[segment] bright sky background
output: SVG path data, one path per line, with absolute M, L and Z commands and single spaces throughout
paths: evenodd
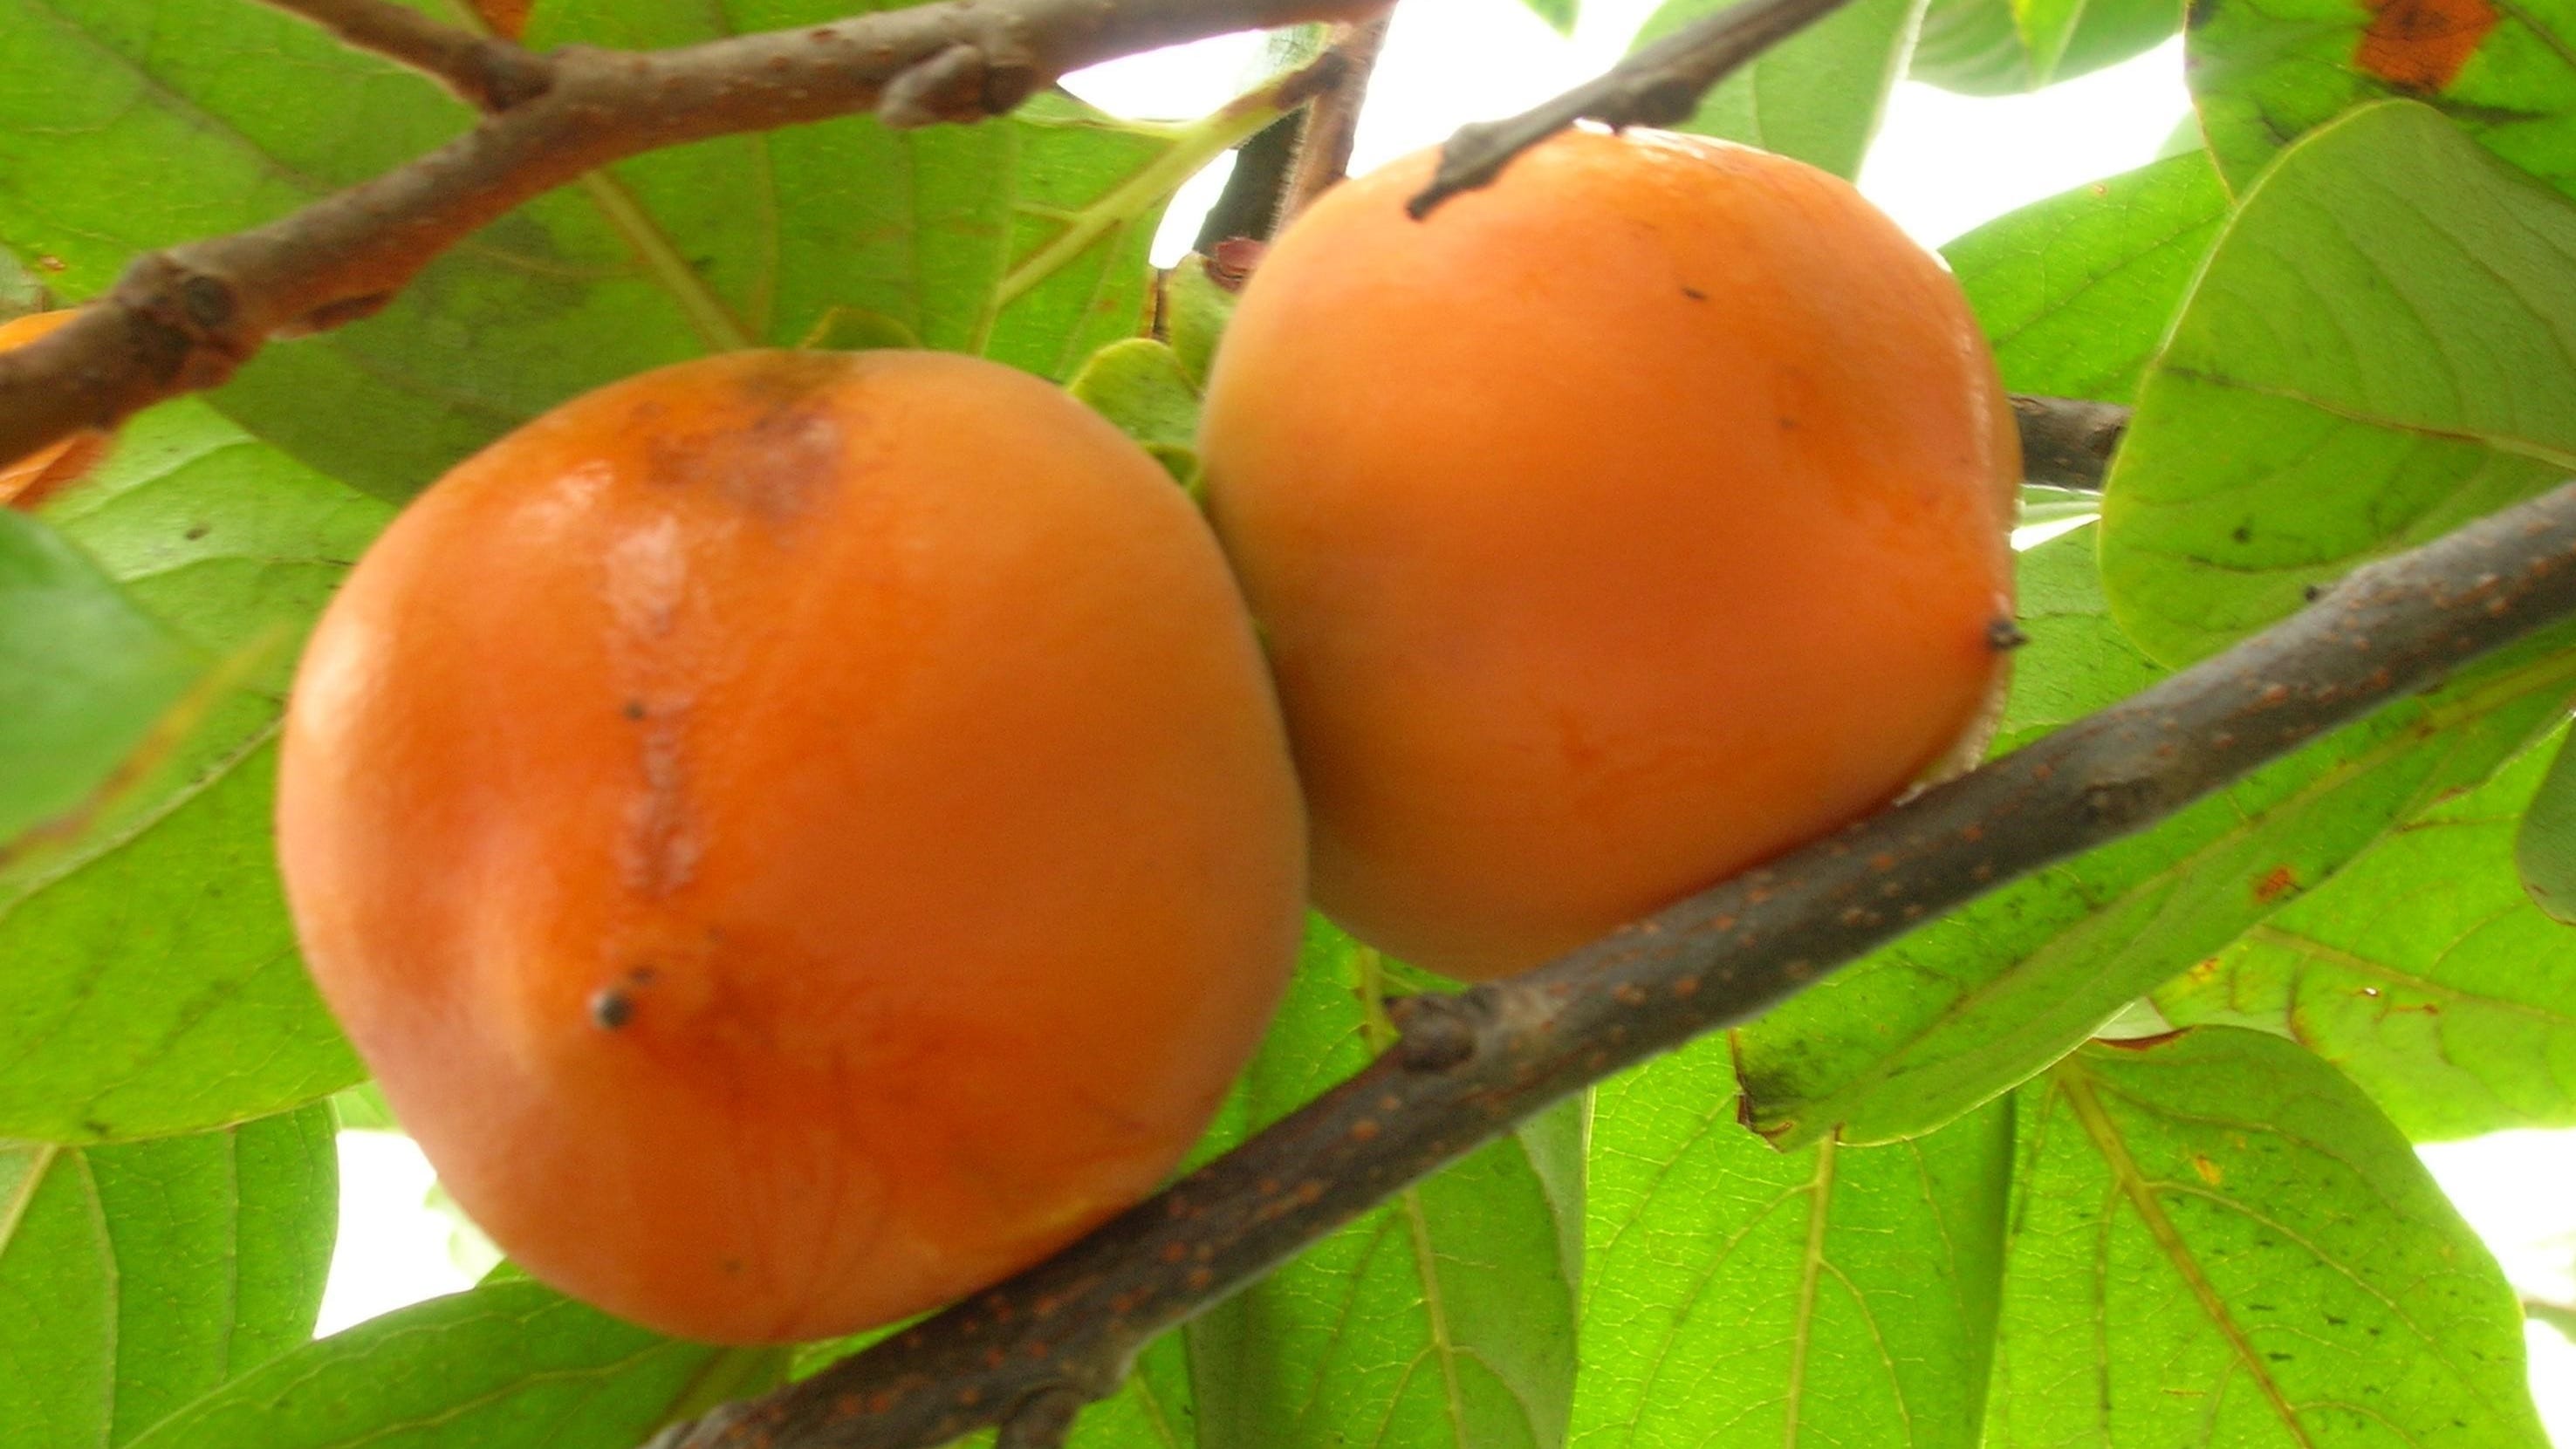
M 2124 64 L 2029 96 L 1975 101 L 1911 83 L 1900 84 L 1860 181 L 1863 191 L 1925 245 L 1934 247 L 1992 217 L 2082 183 L 2148 162 L 2189 109 L 2178 42 Z M 1517 112 L 1603 69 L 1622 52 L 1654 0 L 1586 0 L 1576 35 L 1561 38 L 1512 0 L 1403 0 L 1358 131 L 1355 171 L 1444 139 L 1459 123 Z M 490 1247 L 427 1202 L 434 1176 L 408 1139 L 377 1133 L 342 1134 L 343 1228 L 319 1328 L 324 1334 L 415 1301 L 466 1287 L 492 1260 Z M 2526 1296 L 2576 1303 L 2576 1131 L 2515 1133 L 2425 1148 L 2422 1155 Z M 1072 78 L 1070 86 L 1095 104 L 1131 116 L 1178 119 L 1204 114 L 1259 79 L 1260 39 L 1236 36 L 1124 60 Z M 2559 1444 L 2576 1449 L 2576 1346 L 2537 1325 L 2529 1332 L 2541 1408 Z M 1183 188 L 1157 245 L 1156 261 L 1167 264 L 1184 250 L 1223 180 L 1223 165 Z

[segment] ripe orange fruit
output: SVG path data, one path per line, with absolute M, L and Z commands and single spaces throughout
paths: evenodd
M 0 461 L 0 505 L 31 509 L 82 476 L 102 458 L 109 436 L 91 430 L 58 441 L 13 461 Z M 78 315 L 76 308 L 22 315 L 0 325 L 0 352 L 24 346 L 58 329 Z
M 997 365 L 949 355 L 749 352 L 661 369 L 581 397 L 463 463 L 404 512 L 357 566 L 308 645 L 286 724 L 277 824 L 290 901 L 312 973 L 397 1111 L 464 1208 L 531 1274 L 622 1315 L 686 1337 L 751 1343 L 830 1337 L 930 1307 L 1028 1264 L 1151 1190 L 1199 1132 L 1267 1023 L 1302 927 L 1303 823 L 1280 723 L 1250 625 L 1216 545 L 1184 494 L 1138 447 L 1053 387 Z
M 1973 318 L 1949 275 L 1842 181 L 1783 157 L 1697 137 L 1563 133 L 1418 223 L 1404 212 L 1434 163 L 1427 152 L 1336 188 L 1288 230 L 1252 277 L 1214 360 L 1201 435 L 1211 516 L 1265 633 L 1311 814 L 1316 902 L 1356 935 L 1416 964 L 1472 980 L 1522 969 L 1883 805 L 1955 743 L 1978 714 L 1998 668 L 1989 626 L 2011 616 L 2009 530 L 2020 464 L 2009 404 Z

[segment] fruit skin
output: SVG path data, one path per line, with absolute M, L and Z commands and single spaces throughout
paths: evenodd
M 1420 224 L 1403 211 L 1432 169 L 1427 151 L 1333 190 L 1285 233 L 1254 275 L 1217 351 L 1200 435 L 1211 517 L 1263 628 L 1308 796 L 1317 904 L 1356 935 L 1419 966 L 1475 980 L 1526 968 L 1885 804 L 1968 730 L 1999 669 L 1988 626 L 2011 615 L 2009 528 L 2019 474 L 2017 433 L 1986 345 L 1950 276 L 1843 182 L 1786 158 L 1698 137 L 1566 132 L 1516 160 L 1493 187 L 1451 198 Z
M 84 475 L 103 457 L 108 440 L 106 433 L 86 431 L 53 443 L 13 461 L 0 461 L 0 505 L 30 510 Z M 77 308 L 25 314 L 0 325 L 0 353 L 27 345 L 65 325 L 78 315 Z
M 309 644 L 287 718 L 277 824 L 290 901 L 312 973 L 401 1118 L 466 1210 L 531 1274 L 622 1315 L 685 1337 L 738 1342 L 805 1340 L 853 1331 L 939 1304 L 1033 1261 L 1151 1190 L 1208 1120 L 1282 991 L 1303 920 L 1303 817 L 1251 625 L 1203 521 L 1159 467 L 1106 423 L 1038 380 L 973 358 L 741 353 L 648 373 L 575 400 L 462 464 L 403 513 L 354 570 Z

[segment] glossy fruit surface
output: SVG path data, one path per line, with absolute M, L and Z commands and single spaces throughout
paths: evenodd
M 2008 533 L 2019 470 L 2017 436 L 1987 348 L 1950 276 L 1843 182 L 1793 161 L 1716 141 L 1639 131 L 1562 134 L 1417 224 L 1404 210 L 1432 166 L 1427 152 L 1335 189 L 1289 229 L 1256 271 L 1216 355 L 1201 435 L 1212 517 L 1266 635 L 1312 816 L 1317 904 L 1363 939 L 1430 969 L 1475 979 L 1524 968 L 1883 805 L 1955 743 L 1978 715 L 1998 668 L 1988 628 L 2011 614 Z
M 930 1307 L 1025 1265 L 1149 1191 L 1197 1135 L 1263 1031 L 1302 926 L 1303 824 L 1279 721 L 1250 625 L 1215 544 L 1182 491 L 1132 443 L 1052 387 L 994 364 L 941 354 L 735 354 L 649 373 L 575 400 L 462 464 L 405 511 L 356 568 L 309 644 L 287 721 L 277 823 L 290 898 L 311 971 L 458 1202 L 530 1273 L 620 1314 L 686 1337 L 748 1342 L 829 1337 Z
M 107 435 L 86 431 L 48 445 L 16 460 L 0 462 L 0 506 L 31 508 L 85 474 L 104 453 Z M 30 344 L 72 320 L 78 314 L 76 308 L 22 315 L 0 325 L 0 352 Z

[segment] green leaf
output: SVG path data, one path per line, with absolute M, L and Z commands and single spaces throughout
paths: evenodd
M 2143 54 L 2176 33 L 2184 21 L 2182 0 L 1930 0 L 1908 73 L 1912 78 L 1968 95 L 1997 95 L 2034 90 Z
M 2518 828 L 2514 845 L 2516 869 L 2531 901 L 2558 921 L 2576 924 L 2576 748 L 2562 742 L 2548 772 L 2531 797 Z
M 2156 993 L 2155 1004 L 2176 1025 L 2218 1021 L 2281 1033 L 2337 1066 L 2367 1092 L 2410 1139 L 2436 1140 L 2520 1127 L 2576 1125 L 2576 937 L 2526 898 L 2511 867 L 2515 823 L 2540 781 L 2551 752 L 2535 748 L 2478 790 L 2409 821 L 2328 881 Z
M 2525 1382 L 2521 1313 L 2494 1260 L 2435 1186 L 2405 1141 L 2354 1087 L 2290 1042 L 2214 1027 L 2146 1043 L 2089 1046 L 2020 1094 L 2018 1158 L 1989 1442 L 1999 1449 L 2146 1444 L 2275 1445 L 2322 1449 L 2400 1444 L 2429 1449 L 2546 1449 Z
M 1163 334 L 1178 358 L 1193 387 L 1203 390 L 1216 347 L 1237 303 L 1242 282 L 1239 278 L 1232 288 L 1215 280 L 1209 273 L 1210 259 L 1194 252 L 1182 258 L 1162 279 Z
M 1482 1449 L 1549 1449 L 1564 1444 L 1574 1384 L 1574 1306 L 1581 1251 L 1582 1118 L 1569 1102 L 1377 1207 L 1187 1328 L 1200 1439 L 1207 1449 L 1322 1449 L 1356 1443 L 1461 1445 Z M 1247 1075 L 1240 1109 L 1248 1126 L 1265 1124 L 1354 1072 L 1393 1039 L 1379 1000 L 1399 983 L 1425 982 L 1318 920 L 1312 924 L 1288 1001 Z
M 2229 201 L 2205 153 L 2196 151 L 2074 189 L 2000 217 L 1942 248 L 1992 345 L 2007 387 L 2024 393 L 2131 402 L 2140 376 L 2162 341 L 2226 215 Z
M 206 671 L 206 658 L 128 599 L 93 561 L 44 524 L 15 511 L 0 509 L 0 868 L 15 854 L 11 843 L 30 830 L 78 811 L 138 751 Z
M 91 1149 L 0 1143 L 0 1418 L 12 1443 L 47 1449 L 104 1449 L 127 1442 L 184 1404 L 309 1339 L 327 1275 L 337 1224 L 337 1160 L 329 1111 L 318 1105 L 211 1133 Z
M 2137 693 L 2162 679 L 2166 673 L 2120 633 L 2102 596 L 2095 550 L 2097 528 L 2086 524 L 2017 555 L 2017 620 L 2028 641 L 2011 656 L 2012 678 L 2005 711 L 1998 727 L 1994 750 L 1997 754 Z
M 1279 110 L 1262 98 L 1185 128 L 1118 124 L 1062 96 L 1042 95 L 1005 121 L 895 133 L 861 117 L 655 152 L 528 203 L 438 260 L 376 317 L 265 351 L 215 400 L 251 430 L 338 478 L 384 497 L 406 497 L 494 437 L 580 392 L 651 367 L 746 343 L 796 344 L 838 307 L 880 313 L 936 347 L 979 352 L 1055 378 L 1144 321 L 1150 238 L 1172 188 Z M 472 117 L 435 86 L 288 17 L 225 0 L 0 0 L 0 246 L 65 260 L 55 284 L 75 299 L 101 292 L 137 251 L 263 222 L 425 151 L 465 129 Z M 537 15 L 530 42 L 663 46 L 844 16 L 839 0 L 741 0 L 709 5 L 567 0 Z
M 1878 1142 L 1919 1134 L 2019 1083 L 2077 1045 L 2129 1003 L 2216 951 L 2304 891 L 2315 889 L 2392 826 L 2479 784 L 2557 719 L 2576 672 L 2575 630 L 2560 629 L 2467 672 L 2439 691 L 2398 702 L 2190 806 L 2153 828 L 2022 880 L 1918 930 L 1795 998 L 1737 1034 L 1753 1124 L 1780 1145 L 1800 1145 L 1839 1128 L 1849 1142 Z
M 1116 342 L 1094 354 L 1067 386 L 1071 393 L 1141 443 L 1188 450 L 1194 442 L 1201 402 L 1200 394 L 1172 347 L 1143 337 Z
M 2205 0 L 2191 8 L 2186 69 L 2206 140 L 2232 190 L 2244 191 L 2279 151 L 2350 110 L 2393 95 L 2414 98 L 2440 108 L 2505 160 L 2565 191 L 2576 191 L 2576 7 L 2563 0 L 2438 0 L 2438 4 L 2374 0 Z
M 189 1405 L 133 1442 L 136 1449 L 502 1449 L 632 1449 L 664 1423 L 762 1390 L 778 1381 L 788 1355 L 784 1348 L 728 1349 L 668 1339 L 623 1323 L 524 1280 L 499 1283 L 420 1304 L 298 1348 Z
M 37 275 L 0 247 L 0 323 L 46 308 L 48 299 L 47 290 Z
M 1522 0 L 1528 8 L 1560 35 L 1571 37 L 1578 17 L 1578 0 Z
M 1848 179 L 1856 175 L 1895 80 L 1903 70 L 1921 11 L 1922 0 L 1854 0 L 1759 57 L 1706 94 L 1695 113 L 1672 129 L 1738 141 L 1799 159 Z M 1638 48 L 1726 7 L 1733 0 L 1666 0 L 1643 25 L 1634 44 Z
M 330 1099 L 336 1113 L 338 1129 L 345 1131 L 374 1131 L 400 1133 L 402 1129 L 394 1118 L 379 1086 L 371 1080 L 336 1092 Z
M 2576 208 L 2495 162 L 2431 109 L 2399 101 L 2356 112 L 2302 141 L 2248 194 L 2217 244 L 2163 352 L 2149 372 L 2106 488 L 2101 558 L 2115 618 L 2152 655 L 2175 664 L 2207 655 L 2304 606 L 2306 591 L 2369 560 L 2418 545 L 2576 473 Z
M 1581 1371 L 1575 1404 L 1575 1449 L 1811 1442 L 1889 1449 L 1975 1448 L 1982 1420 L 2011 1161 L 2011 1113 L 1994 1106 L 1911 1143 L 1862 1150 L 1828 1142 L 1783 1155 L 1739 1125 L 1728 1042 L 1714 1037 L 1628 1072 L 1597 1089 L 1591 1125 Z
M 93 480 L 59 500 L 46 515 L 174 631 L 210 655 L 235 656 L 256 641 L 271 640 L 264 670 L 209 709 L 150 788 L 118 800 L 72 846 L 0 871 L 0 1077 L 0 1134 L 64 1143 L 184 1132 L 278 1111 L 346 1086 L 363 1075 L 302 971 L 276 875 L 270 822 L 274 735 L 297 638 L 389 512 L 246 436 L 199 400 L 180 400 L 136 417 Z

